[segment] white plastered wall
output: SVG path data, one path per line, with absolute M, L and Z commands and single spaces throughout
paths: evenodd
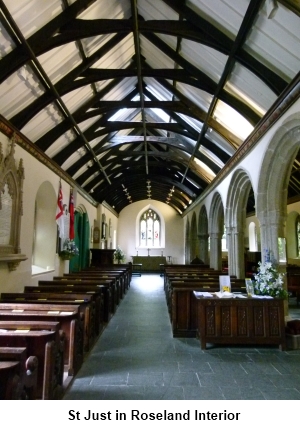
M 21 252 L 28 257 L 26 261 L 20 263 L 15 271 L 9 271 L 8 267 L 6 263 L 0 263 L 0 292 L 21 292 L 24 285 L 37 285 L 39 279 L 52 279 L 54 276 L 59 275 L 68 270 L 68 261 L 61 261 L 57 255 L 55 255 L 55 266 L 53 271 L 44 274 L 32 276 L 31 272 L 32 254 L 32 241 L 34 226 L 34 211 L 36 195 L 41 184 L 47 181 L 51 183 L 57 196 L 59 184 L 59 177 L 44 165 L 39 162 L 30 154 L 16 144 L 14 157 L 18 165 L 20 159 L 23 159 L 24 171 L 25 178 L 23 185 L 23 214 L 21 218 L 21 227 L 20 244 Z M 90 221 L 97 217 L 97 209 L 87 201 L 84 197 L 77 193 L 76 197 L 75 206 L 83 205 L 88 215 Z M 70 185 L 62 180 L 63 202 L 69 204 Z M 2 145 L 3 154 L 6 155 L 9 142 L 8 138 L 0 132 L 0 141 Z
M 172 256 L 172 261 L 175 263 L 184 263 L 184 225 L 182 217 L 171 207 L 164 203 L 154 200 L 150 200 L 146 199 L 129 205 L 120 212 L 118 222 L 117 243 L 126 254 L 126 261 L 130 261 L 132 256 L 135 256 L 138 250 L 139 255 L 147 255 L 148 251 L 144 249 L 137 250 L 137 236 L 136 221 L 139 214 L 150 205 L 153 210 L 156 210 L 161 217 L 163 215 L 165 227 L 165 242 L 161 248 L 151 249 L 150 255 L 161 255 L 162 251 L 164 256 Z

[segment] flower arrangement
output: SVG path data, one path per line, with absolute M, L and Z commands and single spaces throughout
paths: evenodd
M 79 255 L 79 250 L 75 243 L 75 241 L 68 238 L 64 241 L 63 248 L 59 253 L 59 256 L 64 259 L 69 259 L 75 256 Z
M 125 254 L 119 246 L 118 246 L 114 252 L 114 259 L 118 261 L 118 263 L 122 262 L 125 258 Z
M 283 279 L 285 274 L 278 272 L 278 266 L 276 260 L 272 256 L 270 250 L 266 250 L 264 263 L 258 262 L 259 268 L 257 274 L 253 276 L 255 277 L 254 286 L 254 293 L 257 295 L 266 295 L 271 296 L 275 298 L 287 298 L 289 293 L 283 288 L 284 283 Z

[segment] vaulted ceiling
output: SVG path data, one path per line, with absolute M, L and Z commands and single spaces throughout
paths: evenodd
M 97 203 L 106 202 L 118 213 L 127 205 L 142 199 L 154 199 L 167 203 L 181 214 L 206 188 L 251 134 L 288 87 L 299 81 L 300 59 L 300 36 L 299 1 L 246 0 L 59 0 L 0 0 L 0 114 L 15 130 L 19 130 L 39 153 L 43 153 Z M 299 163 L 296 159 L 293 170 L 295 174 L 289 196 L 300 195 Z

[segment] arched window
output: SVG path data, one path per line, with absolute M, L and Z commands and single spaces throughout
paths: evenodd
M 39 187 L 36 197 L 35 207 L 33 241 L 32 264 L 32 274 L 42 273 L 48 271 L 54 270 L 55 266 L 56 243 L 57 239 L 57 225 L 55 221 L 55 215 L 57 199 L 52 184 L 46 181 Z
M 227 238 L 226 231 L 226 227 L 224 224 L 224 228 L 221 242 L 222 244 L 222 251 L 227 251 Z
M 257 233 L 256 226 L 254 222 L 250 222 L 249 227 L 249 251 L 254 252 L 258 251 L 257 240 Z
M 145 247 L 160 247 L 161 241 L 161 224 L 160 219 L 157 213 L 151 209 L 147 209 L 141 216 L 140 219 L 140 246 Z

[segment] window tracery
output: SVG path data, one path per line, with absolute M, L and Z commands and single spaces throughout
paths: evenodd
M 161 222 L 159 217 L 157 213 L 151 209 L 147 209 L 141 216 L 140 221 L 140 246 L 145 247 L 159 247 L 161 240 Z

